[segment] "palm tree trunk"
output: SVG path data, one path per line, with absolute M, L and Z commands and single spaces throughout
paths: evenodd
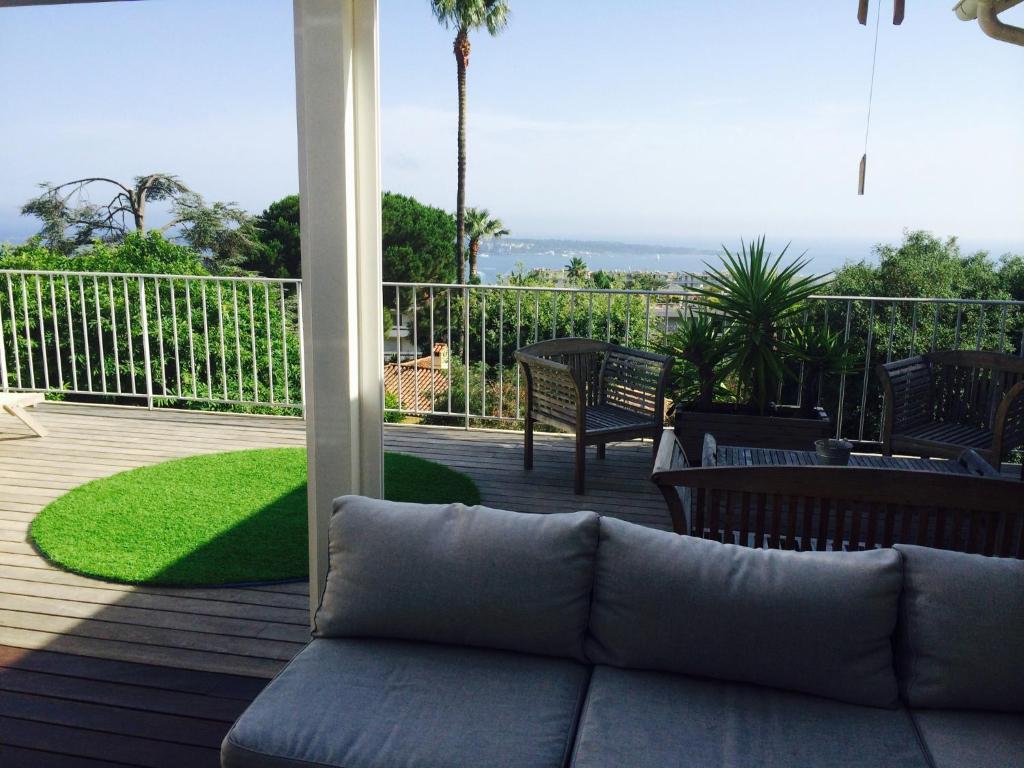
M 469 276 L 471 281 L 477 274 L 477 270 L 478 256 L 481 245 L 481 241 L 478 239 L 475 240 L 471 240 L 469 250 Z
M 461 28 L 454 42 L 454 51 L 457 62 L 458 104 L 457 158 L 457 203 L 456 207 L 457 239 L 456 244 L 457 282 L 465 282 L 465 196 L 466 174 L 466 74 L 469 60 L 470 46 L 467 30 Z

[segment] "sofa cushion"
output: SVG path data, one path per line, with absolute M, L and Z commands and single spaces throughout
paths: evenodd
M 745 684 L 714 681 L 663 673 L 627 670 L 598 666 L 594 672 L 580 721 L 572 766 L 576 768 L 594 768 L 606 766 L 704 768 L 848 768 L 855 765 L 876 768 L 929 768 L 907 711 L 860 706 Z
M 598 533 L 598 519 L 596 513 L 528 514 L 458 504 L 428 505 L 389 502 L 348 495 L 337 500 L 329 531 L 329 570 L 324 597 L 315 618 L 315 637 L 384 637 L 494 648 L 583 659 L 582 643 L 586 628 Z
M 898 629 L 897 664 L 903 696 L 911 707 L 982 709 L 1024 712 L 1024 561 L 953 552 L 909 545 L 896 545 L 905 562 L 905 582 Z
M 496 651 L 389 640 L 314 639 L 262 692 L 229 731 L 222 746 L 223 768 L 289 768 L 296 766 L 360 768 L 490 766 L 513 768 L 560 768 L 567 761 L 590 670 L 574 661 Z
M 900 556 L 893 549 L 861 552 L 801 552 L 754 549 L 653 530 L 603 517 L 586 653 L 593 662 L 621 667 L 660 670 L 754 683 L 811 693 L 844 701 L 881 706 L 894 706 L 898 694 L 891 649 L 902 579 Z
M 1024 765 L 1024 715 L 1013 713 L 954 710 L 913 710 L 911 714 L 916 724 L 922 740 L 935 768 L 1019 768 Z

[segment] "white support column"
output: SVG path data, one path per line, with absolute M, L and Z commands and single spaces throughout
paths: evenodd
M 333 498 L 348 492 L 380 497 L 382 490 L 382 319 L 381 315 L 378 45 L 377 0 L 293 0 L 294 12 L 302 242 L 303 318 L 306 376 L 305 394 L 309 464 L 309 540 L 311 609 L 315 609 L 322 593 L 327 565 L 327 531 Z

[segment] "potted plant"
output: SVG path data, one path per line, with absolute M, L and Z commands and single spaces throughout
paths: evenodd
M 783 406 L 773 403 L 781 383 L 793 377 L 794 364 L 804 362 L 806 391 L 811 391 L 806 373 L 812 365 L 818 377 L 830 364 L 819 356 L 811 359 L 812 345 L 804 347 L 807 357 L 800 357 L 800 335 L 785 336 L 797 328 L 806 308 L 806 301 L 825 286 L 824 278 L 802 275 L 809 262 L 800 258 L 783 266 L 786 248 L 777 257 L 766 251 L 764 237 L 743 245 L 737 254 L 725 249 L 720 267 L 707 266 L 702 285 L 696 289 L 699 313 L 687 318 L 675 332 L 665 337 L 662 347 L 682 361 L 673 390 L 675 430 L 688 456 L 699 456 L 705 432 L 712 434 L 723 444 L 810 450 L 816 440 L 830 436 L 833 423 L 822 409 L 811 405 L 817 398 L 802 398 L 802 406 Z M 830 354 L 839 350 L 829 346 Z

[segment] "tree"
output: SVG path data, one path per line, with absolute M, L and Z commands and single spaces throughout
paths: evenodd
M 586 281 L 588 273 L 586 262 L 580 257 L 574 256 L 565 267 L 567 282 L 572 285 L 580 285 Z
M 47 182 L 40 185 L 45 192 L 24 204 L 21 214 L 35 216 L 42 221 L 40 241 L 53 251 L 69 255 L 97 240 L 112 243 L 122 242 L 131 231 L 144 236 L 147 231 L 147 210 L 149 203 L 167 201 L 171 202 L 171 219 L 155 230 L 163 235 L 178 230 L 172 238 L 203 252 L 214 272 L 233 271 L 258 245 L 247 214 L 234 203 L 215 202 L 211 206 L 173 174 L 153 173 L 134 178 L 131 185 L 106 177 L 88 177 L 56 185 Z M 89 199 L 90 191 L 111 187 L 113 194 L 106 203 L 96 204 Z
M 871 296 L 1000 299 L 1009 298 L 1009 289 L 1001 275 L 1010 276 L 1012 259 L 1005 259 L 1002 273 L 984 251 L 964 256 L 955 237 L 942 240 L 926 231 L 908 231 L 900 245 L 877 245 L 874 250 L 878 260 L 877 266 L 866 261 L 848 263 L 835 273 L 829 292 L 835 295 L 867 295 Z
M 301 251 L 300 242 L 299 195 L 290 195 L 272 203 L 254 219 L 256 234 L 263 246 L 252 261 L 247 263 L 246 267 L 267 276 L 297 278 L 301 277 Z
M 471 47 L 468 33 L 485 27 L 490 35 L 495 36 L 507 26 L 510 10 L 506 0 L 431 0 L 432 9 L 437 21 L 446 28 L 456 30 L 453 49 L 457 64 L 458 110 L 457 153 L 457 194 L 456 217 L 457 234 L 455 246 L 456 272 L 459 283 L 464 281 L 465 253 L 464 248 L 466 235 L 465 218 L 466 156 L 466 71 L 468 67 Z
M 626 288 L 638 290 L 655 291 L 663 289 L 668 286 L 668 282 L 664 276 L 656 273 L 640 272 L 635 272 L 628 275 L 625 282 Z
M 613 287 L 614 280 L 612 275 L 602 270 L 599 270 L 591 274 L 591 283 L 595 288 L 607 290 Z
M 22 208 L 21 213 L 38 217 L 44 224 L 39 236 L 50 249 L 66 254 L 97 239 L 107 242 L 119 242 L 130 230 L 145 234 L 147 203 L 173 199 L 191 191 L 175 176 L 161 172 L 135 177 L 132 187 L 108 177 L 87 177 L 56 185 L 46 182 L 39 184 L 44 193 L 28 201 Z M 95 204 L 88 200 L 88 189 L 101 185 L 113 187 L 114 193 L 106 204 Z M 172 221 L 162 231 L 177 223 Z
M 385 191 L 382 202 L 382 237 L 383 279 L 388 282 L 423 282 L 448 283 L 453 281 L 455 270 L 450 257 L 452 245 L 456 235 L 456 224 L 450 213 L 418 202 L 414 198 Z
M 497 238 L 507 236 L 509 232 L 498 218 L 491 218 L 487 209 L 468 208 L 466 212 L 466 231 L 469 241 L 469 275 L 471 282 L 477 275 L 477 262 L 482 240 L 486 238 Z

